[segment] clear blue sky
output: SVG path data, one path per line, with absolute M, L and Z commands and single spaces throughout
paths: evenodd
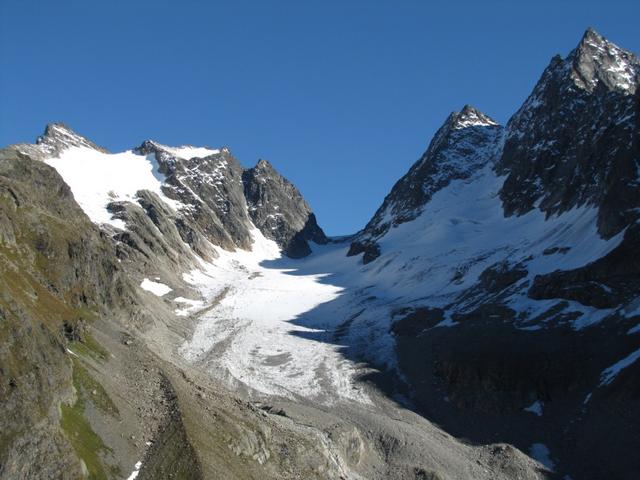
M 194 1 L 0 0 L 0 145 L 34 140 L 48 122 L 61 121 L 112 151 L 128 149 L 151 137 L 166 144 L 227 145 L 246 167 L 265 157 L 302 190 L 328 234 L 352 233 L 364 225 L 394 183 L 420 155 L 447 114 L 469 102 L 504 123 L 526 97 L 553 54 L 570 52 L 588 25 L 621 46 L 640 53 L 640 1 L 430 2 L 426 1 Z

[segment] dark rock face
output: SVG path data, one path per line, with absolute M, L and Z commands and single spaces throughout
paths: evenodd
M 317 224 L 315 216 L 297 188 L 277 172 L 270 163 L 261 159 L 254 168 L 246 170 L 243 175 L 244 193 L 247 201 L 249 214 L 255 226 L 260 229 L 265 236 L 277 242 L 290 257 L 297 258 L 305 256 L 311 252 L 307 241 L 323 244 L 327 242 L 327 238 L 322 230 Z
M 212 243 L 227 249 L 239 248 L 250 249 L 251 239 L 250 232 L 254 224 L 265 237 L 276 241 L 286 255 L 295 258 L 307 255 L 312 251 L 307 242 L 326 243 L 327 239 L 317 223 L 314 214 L 295 186 L 283 177 L 267 162 L 262 160 L 253 168 L 244 170 L 226 147 L 203 158 L 182 159 L 175 156 L 170 149 L 147 140 L 137 150 L 140 154 L 153 155 L 158 164 L 160 173 L 166 175 L 164 190 L 166 195 L 186 205 L 179 220 L 180 230 L 183 240 L 193 246 L 200 232 Z M 199 238 L 195 243 L 203 245 Z
M 166 176 L 164 191 L 166 195 L 186 205 L 181 214 L 206 235 L 213 244 L 228 249 L 238 247 L 247 249 L 251 246 L 250 225 L 246 203 L 242 189 L 242 167 L 226 148 L 204 158 L 195 157 L 187 159 L 177 158 L 169 149 L 150 141 L 146 141 L 136 150 L 141 154 L 154 156 L 158 164 L 159 172 Z
M 444 313 L 442 309 L 436 308 L 418 308 L 411 311 L 398 320 L 394 321 L 391 330 L 396 336 L 408 336 L 412 337 L 418 335 L 426 330 L 435 326 L 444 320 Z
M 512 285 L 523 278 L 527 276 L 527 269 L 522 265 L 511 266 L 506 262 L 501 262 L 488 268 L 482 272 L 479 278 L 479 282 L 485 290 L 491 293 L 497 293 Z
M 478 319 L 450 328 L 436 328 L 423 335 L 415 335 L 417 328 L 406 330 L 403 324 L 396 334 L 398 357 L 403 373 L 410 381 L 411 398 L 418 408 L 452 434 L 462 436 L 476 442 L 501 441 L 511 443 L 526 451 L 533 442 L 541 442 L 548 446 L 560 464 L 555 473 L 570 472 L 573 478 L 597 479 L 602 478 L 632 478 L 640 465 L 636 456 L 618 456 L 620 452 L 632 451 L 640 443 L 636 427 L 640 412 L 640 399 L 637 382 L 640 366 L 637 362 L 623 371 L 610 386 L 598 388 L 601 372 L 620 358 L 637 349 L 637 341 L 627 335 L 616 335 L 607 327 L 596 327 L 578 334 L 570 328 L 563 328 L 529 331 L 515 329 L 500 319 Z M 589 439 L 585 444 L 580 440 L 583 434 Z M 532 409 L 533 405 L 539 405 L 540 410 Z
M 362 260 L 365 265 L 373 261 L 380 256 L 381 251 L 379 245 L 373 241 L 369 240 L 354 240 L 351 244 L 346 256 L 352 256 L 364 253 Z
M 638 93 L 640 62 L 638 58 L 609 42 L 592 30 L 588 30 L 577 48 L 565 59 L 554 57 L 528 99 L 508 123 L 503 153 L 497 165 L 498 171 L 508 175 L 501 192 L 506 215 L 525 213 L 536 206 L 549 214 L 566 211 L 577 205 L 589 204 L 599 208 L 599 231 L 606 238 L 611 237 L 639 217 L 638 173 L 640 104 Z
M 424 205 L 429 202 L 434 194 L 449 185 L 452 181 L 469 179 L 489 162 L 495 153 L 498 139 L 502 129 L 497 123 L 473 107 L 467 105 L 459 112 L 452 113 L 438 131 L 424 154 L 394 186 L 363 231 L 358 234 L 351 246 L 348 255 L 356 255 L 364 252 L 366 257 L 362 261 L 367 264 L 379 256 L 379 247 L 375 241 L 387 233 L 390 228 L 412 220 L 419 216 Z

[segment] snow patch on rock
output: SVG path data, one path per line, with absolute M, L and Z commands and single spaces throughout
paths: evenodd
M 160 297 L 165 295 L 172 291 L 172 288 L 162 283 L 152 281 L 147 278 L 145 278 L 142 282 L 140 286 L 143 290 L 153 293 L 155 295 Z
M 640 358 L 640 348 L 627 356 L 606 369 L 602 372 L 600 386 L 608 385 L 612 382 L 621 371 L 634 363 Z

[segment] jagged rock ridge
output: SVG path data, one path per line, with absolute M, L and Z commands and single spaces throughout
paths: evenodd
M 316 218 L 296 187 L 278 173 L 268 161 L 261 159 L 255 167 L 247 170 L 243 174 L 244 190 L 248 205 L 250 216 L 253 222 L 263 233 L 266 237 L 276 241 L 291 257 L 302 257 L 311 253 L 308 243 L 309 240 L 321 245 L 328 241 L 321 228 L 317 225 Z
M 107 204 L 107 211 L 112 212 L 115 226 L 129 225 L 124 232 L 116 234 L 142 251 L 148 247 L 131 236 L 141 218 L 134 222 L 135 210 L 142 209 L 158 228 L 161 221 L 170 218 L 179 236 L 171 235 L 165 240 L 175 244 L 177 237 L 188 244 L 203 258 L 215 257 L 211 244 L 231 251 L 235 248 L 250 249 L 252 242 L 251 230 L 256 227 L 267 237 L 277 242 L 285 254 L 295 257 L 304 256 L 311 252 L 308 242 L 326 243 L 326 237 L 318 225 L 311 210 L 297 189 L 263 160 L 254 168 L 245 170 L 227 148 L 217 149 L 190 146 L 170 147 L 148 140 L 129 154 L 146 158 L 152 169 L 158 185 L 156 194 L 163 194 L 165 198 L 154 197 L 153 192 L 136 192 L 137 198 L 117 198 Z M 78 160 L 78 168 L 82 168 L 82 148 L 89 155 L 99 152 L 105 155 L 103 162 L 109 162 L 108 152 L 61 124 L 50 124 L 35 145 L 17 145 L 17 149 L 43 160 L 59 157 L 66 151 L 75 149 Z M 131 156 L 130 162 L 143 160 Z

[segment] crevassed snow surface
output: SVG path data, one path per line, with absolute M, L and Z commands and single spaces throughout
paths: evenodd
M 394 338 L 389 333 L 394 311 L 400 307 L 426 305 L 443 308 L 476 283 L 481 272 L 495 262 L 524 263 L 529 273 L 521 282 L 531 281 L 535 275 L 581 266 L 607 253 L 619 243 L 621 235 L 606 241 L 598 237 L 596 223 L 597 211 L 586 208 L 576 209 L 546 220 L 543 213 L 535 210 L 523 216 L 505 218 L 498 194 L 502 181 L 488 167 L 474 179 L 454 182 L 447 188 L 435 194 L 420 217 L 390 230 L 380 241 L 382 255 L 374 262 L 363 266 L 359 257 L 346 257 L 348 243 L 313 246 L 313 253 L 307 258 L 295 260 L 281 258 L 276 244 L 255 230 L 253 251 L 219 252 L 220 258 L 187 275 L 185 279 L 197 286 L 206 300 L 201 311 L 193 338 L 183 345 L 181 352 L 188 360 L 202 364 L 213 374 L 261 393 L 312 398 L 329 402 L 336 398 L 368 401 L 355 380 L 360 372 L 358 362 L 365 359 L 378 367 L 395 368 Z M 556 299 L 537 301 L 526 297 L 526 288 L 510 297 L 509 304 L 532 319 L 559 303 Z M 611 312 L 582 305 L 577 302 L 566 302 L 565 310 L 582 314 L 573 324 L 574 328 L 585 328 L 600 321 Z M 521 328 L 545 328 L 539 320 L 528 326 L 524 319 Z M 551 247 L 562 247 L 564 253 L 542 254 Z M 448 318 L 440 326 L 456 327 Z M 530 410 L 538 415 L 538 406 L 533 404 Z
M 110 154 L 86 147 L 69 147 L 60 153 L 59 157 L 46 159 L 45 162 L 56 169 L 70 187 L 77 202 L 91 220 L 98 224 L 106 223 L 122 229 L 125 227 L 124 222 L 118 219 L 113 219 L 111 213 L 106 208 L 108 203 L 116 200 L 125 201 L 134 201 L 138 190 L 149 190 L 159 195 L 163 201 L 174 209 L 178 209 L 182 204 L 165 196 L 160 188 L 165 177 L 158 172 L 158 167 L 153 155 L 138 155 L 132 151 Z
M 172 291 L 170 287 L 164 284 L 157 282 L 152 281 L 147 278 L 144 278 L 140 286 L 143 289 L 152 293 L 157 296 L 163 296 Z
M 336 346 L 308 338 L 323 330 L 298 325 L 294 322 L 307 315 L 312 316 L 316 307 L 336 299 L 343 289 L 324 280 L 322 274 L 295 272 L 280 265 L 280 253 L 276 243 L 267 239 L 257 229 L 252 232 L 254 240 L 253 251 L 238 251 L 230 253 L 220 249 L 214 264 L 204 264 L 202 270 L 196 270 L 184 276 L 186 280 L 199 287 L 209 306 L 201 317 L 192 339 L 184 344 L 181 351 L 188 360 L 205 364 L 213 375 L 218 375 L 234 384 L 241 383 L 260 393 L 291 397 L 300 396 L 330 403 L 339 398 L 368 402 L 366 395 L 354 386 L 353 377 L 357 372 L 356 366 L 341 356 Z M 274 262 L 274 266 L 266 267 L 264 263 Z

